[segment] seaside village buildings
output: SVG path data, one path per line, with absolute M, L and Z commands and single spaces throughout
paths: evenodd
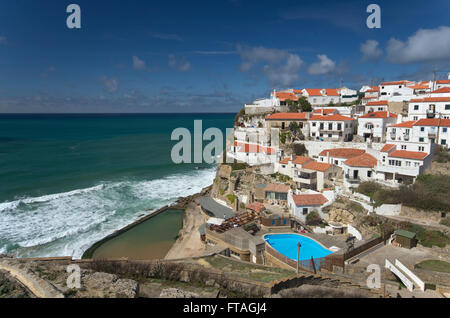
M 258 220 L 264 226 L 288 226 L 302 230 L 307 216 L 313 211 L 324 217 L 322 210 L 334 202 L 338 196 L 347 193 L 352 194 L 352 188 L 358 187 L 362 182 L 371 181 L 393 188 L 411 184 L 430 167 L 434 151 L 439 146 L 447 148 L 450 142 L 450 75 L 444 80 L 416 82 L 406 81 L 383 82 L 376 86 L 364 86 L 358 91 L 347 88 L 288 89 L 283 91 L 272 91 L 268 98 L 256 100 L 244 106 L 244 114 L 236 119 L 234 134 L 227 147 L 226 158 L 238 163 L 246 163 L 251 171 L 272 178 L 270 183 L 258 184 L 244 192 L 235 187 L 232 193 L 234 199 L 231 208 L 224 202 L 203 202 L 202 208 L 212 216 L 202 237 L 206 243 L 214 244 L 226 242 L 230 249 L 230 254 L 241 259 L 261 263 L 264 240 L 252 238 L 238 229 L 243 220 Z M 360 239 L 361 234 L 349 225 L 331 224 L 324 229 L 326 233 L 345 230 Z M 290 106 L 301 98 L 307 100 L 312 107 L 311 111 L 296 111 Z M 231 210 L 238 210 L 245 206 L 245 214 L 231 218 L 223 217 L 220 213 L 231 215 Z M 290 154 L 297 144 L 305 149 L 302 155 Z M 217 216 L 212 210 L 218 204 L 222 206 L 215 211 L 221 211 Z

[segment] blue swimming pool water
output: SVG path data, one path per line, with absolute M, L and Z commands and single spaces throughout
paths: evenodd
M 310 257 L 317 258 L 324 257 L 332 253 L 331 251 L 325 248 L 319 244 L 315 241 L 307 237 L 295 234 L 275 234 L 271 235 L 266 235 L 265 240 L 276 250 L 287 257 L 297 261 L 297 245 L 299 241 L 301 245 L 299 256 L 299 260 L 307 260 L 312 258 Z

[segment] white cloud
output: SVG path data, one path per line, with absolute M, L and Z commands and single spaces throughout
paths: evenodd
M 336 70 L 336 63 L 327 57 L 327 55 L 323 54 L 319 54 L 317 55 L 318 61 L 310 65 L 308 69 L 308 73 L 312 75 L 321 75 L 330 73 Z
M 133 68 L 137 70 L 144 70 L 146 67 L 146 63 L 142 60 L 137 57 L 138 56 L 134 56 L 132 57 L 133 63 Z
M 408 63 L 425 62 L 450 60 L 450 27 L 446 26 L 442 26 L 435 29 L 419 29 L 416 33 L 409 37 L 407 41 L 403 41 L 393 38 L 389 39 L 386 51 L 388 60 L 394 63 L 399 63 L 404 64 Z
M 107 76 L 103 76 L 101 79 L 102 83 L 104 84 L 105 88 L 108 92 L 112 93 L 116 92 L 119 86 L 119 81 L 115 78 L 108 78 Z
M 303 63 L 302 59 L 298 55 L 290 53 L 285 50 L 267 48 L 259 46 L 260 47 L 250 47 L 237 45 L 237 51 L 241 58 L 240 70 L 243 72 L 248 72 L 257 67 L 262 65 L 262 71 L 266 76 L 271 86 L 288 86 L 294 84 L 298 79 L 300 69 Z
M 172 68 L 182 72 L 188 71 L 191 67 L 191 66 L 190 62 L 185 60 L 184 58 L 180 59 L 177 59 L 174 54 L 170 54 L 169 57 L 168 65 Z
M 367 61 L 368 60 L 375 60 L 379 59 L 382 55 L 383 53 L 382 49 L 379 48 L 379 42 L 375 40 L 367 40 L 366 42 L 361 44 L 360 49 L 363 55 L 363 60 Z

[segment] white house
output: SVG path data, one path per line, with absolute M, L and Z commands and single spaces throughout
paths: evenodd
M 441 117 L 442 118 L 450 118 L 450 96 L 446 97 L 427 97 L 419 99 L 414 99 L 410 100 L 408 108 L 408 116 L 409 120 L 417 120 L 425 118 Z
M 362 155 L 354 157 L 348 159 L 343 163 L 344 177 L 344 185 L 346 188 L 357 187 L 361 182 L 368 181 L 375 179 L 375 173 L 374 169 L 378 163 L 377 158 L 367 153 L 363 153 Z
M 387 143 L 385 147 L 389 145 L 394 146 L 398 149 L 401 150 L 430 153 L 432 153 L 433 145 L 429 139 L 424 127 L 421 133 L 422 128 L 414 125 L 419 121 L 408 121 L 392 125 L 387 128 L 386 141 Z M 424 119 L 420 121 L 428 121 L 430 120 Z
M 348 117 L 338 114 L 332 114 L 330 115 L 312 115 L 308 121 L 310 124 L 310 138 L 317 140 L 347 141 L 353 140 L 353 135 L 356 129 L 356 121 L 354 118 Z
M 331 103 L 336 104 L 340 102 L 340 96 L 337 90 L 338 89 L 303 89 L 302 91 L 302 95 L 307 98 L 307 99 L 311 105 L 327 105 Z
M 385 134 L 387 125 L 396 123 L 397 119 L 397 115 L 392 113 L 388 111 L 378 111 L 369 113 L 358 118 L 358 135 L 364 138 L 364 140 L 371 139 L 372 141 L 381 142 L 385 140 Z
M 360 156 L 366 152 L 362 149 L 348 148 L 336 148 L 334 149 L 326 149 L 319 153 L 319 161 L 322 162 L 336 165 L 342 168 L 345 161 L 351 158 Z
M 293 216 L 297 219 L 304 223 L 306 222 L 306 217 L 310 212 L 315 211 L 323 218 L 324 216 L 322 212 L 323 205 L 327 203 L 328 199 L 324 195 L 320 193 L 308 193 L 306 194 L 290 194 L 288 197 L 288 205 Z
M 256 144 L 252 144 L 235 141 L 231 149 L 227 152 L 227 156 L 235 159 L 241 162 L 244 162 L 250 165 L 275 164 L 278 160 L 277 150 L 273 147 L 266 147 Z
M 445 87 L 450 87 L 450 75 L 449 73 L 449 78 L 446 80 L 437 80 L 435 86 L 436 89 L 439 89 Z
M 450 137 L 449 133 L 450 129 L 450 119 L 438 118 L 434 118 L 430 119 L 422 119 L 418 121 L 413 124 L 413 130 L 412 141 L 418 144 L 419 149 L 417 150 L 427 152 L 428 147 L 425 147 L 426 144 L 431 144 L 435 143 L 447 147 L 450 142 Z M 429 153 L 432 151 L 428 151 Z
M 413 95 L 414 90 L 407 86 L 414 84 L 413 82 L 402 80 L 403 81 L 384 82 L 379 85 L 380 89 L 380 100 L 393 100 L 397 101 L 406 100 L 410 100 Z
M 367 113 L 379 111 L 388 111 L 388 101 L 386 100 L 382 100 L 380 101 L 368 101 L 365 105 L 365 113 Z
M 346 87 L 342 87 L 337 89 L 338 92 L 340 97 L 340 102 L 343 103 L 350 103 L 356 101 L 358 98 L 358 93 L 356 90 L 350 89 Z
M 429 97 L 450 97 L 450 87 L 443 87 L 441 88 L 436 90 L 430 93 L 431 96 Z

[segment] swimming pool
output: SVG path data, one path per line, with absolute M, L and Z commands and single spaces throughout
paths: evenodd
M 299 241 L 301 245 L 299 256 L 299 260 L 308 260 L 312 258 L 319 258 L 324 257 L 332 253 L 332 252 L 314 240 L 305 236 L 300 235 L 296 234 L 271 234 L 269 235 L 265 235 L 264 238 L 267 243 L 277 251 L 290 259 L 297 260 L 297 245 Z

